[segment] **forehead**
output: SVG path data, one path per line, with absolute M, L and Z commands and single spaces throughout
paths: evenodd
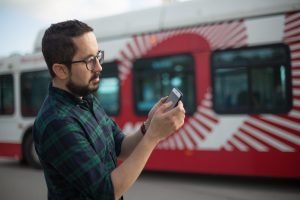
M 74 56 L 74 58 L 82 58 L 96 54 L 99 48 L 98 47 L 97 41 L 94 33 L 92 32 L 88 32 L 80 36 L 76 37 L 73 38 L 73 41 L 76 46 L 77 50 Z

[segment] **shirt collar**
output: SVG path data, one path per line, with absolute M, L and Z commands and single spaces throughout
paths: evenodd
M 51 96 L 55 96 L 55 97 L 63 100 L 66 101 L 74 103 L 75 105 L 83 103 L 83 101 L 87 101 L 89 105 L 91 105 L 94 97 L 92 94 L 85 96 L 81 99 L 78 97 L 64 90 L 53 86 L 52 82 L 50 82 L 49 87 L 49 93 Z

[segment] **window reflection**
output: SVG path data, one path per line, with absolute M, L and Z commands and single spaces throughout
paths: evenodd
M 0 78 L 0 114 L 3 115 L 13 114 L 14 110 L 14 91 L 13 76 L 11 75 L 1 75 Z
M 238 108 L 239 109 L 243 110 L 247 109 L 248 103 L 248 95 L 247 91 L 248 85 L 247 76 L 247 72 L 245 68 L 240 68 L 242 69 L 217 69 L 216 74 L 215 91 L 218 96 L 215 101 L 217 109 L 221 110 L 225 108 L 229 110 Z
M 252 81 L 251 79 L 252 87 L 252 104 L 254 109 L 260 109 L 265 108 L 269 109 L 276 108 L 283 108 L 287 106 L 286 84 L 285 83 L 285 74 L 286 74 L 284 65 L 276 68 L 271 67 L 267 67 L 263 69 L 253 69 L 251 72 Z
M 26 72 L 21 74 L 21 112 L 23 116 L 36 116 L 40 107 L 42 104 L 46 96 L 48 89 L 48 85 L 50 80 L 50 76 L 48 70 L 44 70 L 42 71 Z
M 116 115 L 119 113 L 120 105 L 119 95 L 120 93 L 120 83 L 118 75 L 118 67 L 116 63 L 115 62 L 112 62 L 108 63 L 101 64 L 103 69 L 101 73 L 101 78 L 99 88 L 97 92 L 96 93 L 97 99 L 98 97 L 104 110 L 110 115 Z
M 216 112 L 223 113 L 271 113 L 275 112 L 282 113 L 289 111 L 291 108 L 292 103 L 291 96 L 291 87 L 289 49 L 287 45 L 281 44 L 275 44 L 277 45 L 262 46 L 229 50 L 225 50 L 215 51 L 212 56 L 213 82 L 214 82 L 213 91 L 213 101 Z
M 97 91 L 101 104 L 106 111 L 107 113 L 111 114 L 118 113 L 119 107 L 119 82 L 118 78 L 113 77 L 109 77 L 107 78 L 103 78 L 101 79 L 101 83 L 98 91 Z
M 133 67 L 134 73 L 134 85 L 135 105 L 137 113 L 144 115 L 148 113 L 153 106 L 161 97 L 169 95 L 169 94 L 173 87 L 179 88 L 184 94 L 182 99 L 186 110 L 188 114 L 194 113 L 195 107 L 194 79 L 194 62 L 192 56 L 187 54 L 179 55 L 161 57 L 140 59 L 135 62 Z

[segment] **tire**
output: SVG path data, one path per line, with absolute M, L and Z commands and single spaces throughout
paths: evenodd
M 37 154 L 35 150 L 33 139 L 33 135 L 32 134 L 28 134 L 25 139 L 24 142 L 24 153 L 25 159 L 29 166 L 40 169 L 41 167 L 41 165 Z

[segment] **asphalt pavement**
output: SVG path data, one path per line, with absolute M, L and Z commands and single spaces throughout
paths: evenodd
M 124 196 L 124 200 L 213 200 L 300 200 L 300 180 L 284 179 L 259 178 L 247 177 L 217 176 L 193 174 L 184 174 L 160 172 L 148 172 L 142 173 L 138 180 L 128 192 Z M 0 159 L 0 200 L 47 200 L 47 190 L 42 170 L 33 169 L 25 166 L 21 166 L 18 162 L 14 160 Z

